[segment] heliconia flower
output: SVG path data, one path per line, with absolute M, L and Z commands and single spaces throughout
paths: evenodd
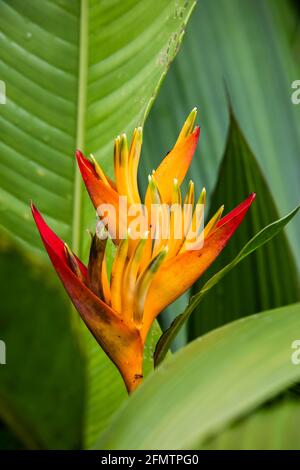
M 114 239 L 117 250 L 109 276 L 106 259 L 106 240 L 96 234 L 92 237 L 89 259 L 87 267 L 83 264 L 66 244 L 49 228 L 33 204 L 32 212 L 43 242 L 54 267 L 73 303 L 87 326 L 105 352 L 118 368 L 125 382 L 128 392 L 132 392 L 142 381 L 143 351 L 148 332 L 157 315 L 191 286 L 206 270 L 217 257 L 242 221 L 255 197 L 254 193 L 223 218 L 223 205 L 202 230 L 192 230 L 204 217 L 204 208 L 206 200 L 206 190 L 202 190 L 197 205 L 194 204 L 194 185 L 191 181 L 183 201 L 180 187 L 192 160 L 200 133 L 199 127 L 194 127 L 197 112 L 194 108 L 185 122 L 175 145 L 158 167 L 148 178 L 148 187 L 145 198 L 145 208 L 151 208 L 151 203 L 160 208 L 176 205 L 186 221 L 180 238 L 175 233 L 178 225 L 174 212 L 168 213 L 169 231 L 167 239 L 163 237 L 160 216 L 155 219 L 155 224 L 147 220 L 146 229 L 138 239 L 133 238 L 130 227 L 130 218 L 125 217 L 131 205 L 142 203 L 137 181 L 137 172 L 142 143 L 142 128 L 134 129 L 132 141 L 129 147 L 125 133 L 115 139 L 114 158 L 115 182 L 108 178 L 94 158 L 87 159 L 80 151 L 76 152 L 77 161 L 85 184 L 95 208 L 108 203 L 115 209 L 115 216 L 118 231 Z M 126 196 L 128 201 L 125 210 L 120 205 L 120 196 Z M 121 230 L 126 236 L 120 236 Z M 153 230 L 156 236 L 153 240 Z

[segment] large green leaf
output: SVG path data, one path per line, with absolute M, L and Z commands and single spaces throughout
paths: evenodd
M 298 13 L 291 2 L 286 0 L 221 0 L 215 1 L 203 0 L 198 3 L 187 29 L 186 38 L 156 101 L 146 126 L 145 147 L 148 159 L 145 163 L 145 172 L 155 168 L 163 153 L 168 151 L 176 139 L 176 135 L 188 111 L 197 105 L 201 127 L 200 148 L 195 155 L 190 175 L 198 186 L 206 186 L 208 193 L 208 202 L 217 177 L 217 169 L 223 155 L 229 121 L 228 117 L 224 83 L 226 83 L 238 121 L 255 155 L 276 198 L 280 214 L 286 213 L 299 202 L 299 191 L 300 117 L 300 107 L 291 103 L 291 83 L 300 76 Z M 300 225 L 292 224 L 288 231 L 300 268 L 300 253 L 298 246 L 300 235 Z
M 156 370 L 133 395 L 130 399 L 116 414 L 110 425 L 97 442 L 97 449 L 190 449 L 201 445 L 209 436 L 213 435 L 234 420 L 278 394 L 300 378 L 300 367 L 291 363 L 291 345 L 300 330 L 300 303 L 241 319 L 218 329 L 194 341 L 177 353 Z
M 300 406 L 299 397 L 291 394 L 284 394 L 244 418 L 209 440 L 202 448 L 208 450 L 223 450 L 300 450 L 300 432 L 299 428 L 300 410 Z
M 197 293 L 193 296 L 191 298 L 188 305 L 182 314 L 175 318 L 171 325 L 164 333 L 157 344 L 155 352 L 155 363 L 158 364 L 163 360 L 167 353 L 173 340 L 194 311 L 209 292 L 211 288 L 215 286 L 234 268 L 249 255 L 269 241 L 280 232 L 289 221 L 295 216 L 298 211 L 300 206 L 298 206 L 290 213 L 284 217 L 272 223 L 264 228 L 259 232 L 250 240 L 246 244 L 231 262 L 211 277 Z M 224 313 L 224 318 L 229 318 L 233 316 L 229 313 Z M 237 317 L 244 316 L 243 312 Z M 247 309 L 247 305 L 243 308 Z
M 54 228 L 69 242 L 73 240 L 74 248 L 81 250 L 86 222 L 84 215 L 86 198 L 73 157 L 76 146 L 86 152 L 93 152 L 107 172 L 111 172 L 113 167 L 112 152 L 114 137 L 122 131 L 131 132 L 134 126 L 142 125 L 160 84 L 179 46 L 187 21 L 195 2 L 191 0 L 163 0 L 159 2 L 132 0 L 119 1 L 95 0 L 69 1 L 53 0 L 38 2 L 34 0 L 1 0 L 1 19 L 2 43 L 0 57 L 2 62 L 1 78 L 7 85 L 7 104 L 1 107 L 0 123 L 1 127 L 1 201 L 2 209 L 1 226 L 11 237 L 30 248 L 41 248 L 36 231 L 29 216 L 28 201 L 32 198 L 38 205 L 42 212 L 48 215 Z
M 86 152 L 92 151 L 108 173 L 112 171 L 112 140 L 121 131 L 131 132 L 134 126 L 143 124 L 162 80 L 180 44 L 188 18 L 194 5 L 194 0 L 163 0 L 159 2 L 132 0 L 76 0 L 71 2 L 67 0 L 0 0 L 1 60 L 1 80 L 6 81 L 7 103 L 0 108 L 0 155 L 1 247 L 12 243 L 19 246 L 25 256 L 37 265 L 49 264 L 28 209 L 29 200 L 33 199 L 55 231 L 66 241 L 72 244 L 75 251 L 85 258 L 89 239 L 85 229 L 94 224 L 93 211 L 80 179 L 73 157 L 76 146 Z M 23 403 L 16 410 L 13 420 L 22 422 L 22 435 L 30 435 L 29 423 L 34 422 L 33 439 L 43 446 L 53 446 L 59 433 L 41 417 L 47 414 L 51 403 L 51 422 L 57 421 L 65 434 L 65 444 L 72 448 L 79 444 L 78 434 L 82 433 L 82 421 L 87 431 L 84 441 L 89 445 L 95 432 L 99 432 L 125 396 L 124 388 L 115 369 L 87 333 L 81 338 L 85 359 L 81 367 L 71 367 L 68 361 L 73 353 L 71 346 L 60 360 L 60 380 L 51 376 L 59 391 L 52 401 L 42 392 L 35 407 L 35 398 L 25 394 L 20 386 L 10 398 Z M 52 349 L 56 343 L 70 345 L 73 333 L 68 323 L 65 298 L 58 289 L 58 281 L 54 281 L 57 294 L 47 291 L 47 281 L 52 282 L 53 276 L 40 266 L 38 287 L 33 284 L 28 270 L 24 270 L 23 276 L 8 276 L 6 264 L 1 261 L 1 286 L 7 278 L 12 283 L 9 292 L 23 292 L 26 286 L 26 303 L 20 302 L 19 314 L 29 319 L 26 326 L 33 336 L 36 330 L 32 311 L 57 333 L 43 329 L 44 352 L 42 365 L 39 355 L 30 355 L 27 372 L 27 382 L 41 376 L 42 370 L 51 368 L 53 361 Z M 15 346 L 15 335 L 22 335 L 22 329 L 13 316 L 2 314 L 9 339 L 7 347 L 21 357 L 25 350 Z M 6 381 L 18 381 L 18 368 L 22 362 L 1 369 L 0 391 L 3 395 L 1 416 L 8 401 Z M 76 396 L 66 404 L 73 410 L 68 413 L 64 408 L 65 391 L 74 382 L 79 385 L 71 391 Z M 11 271 L 23 265 L 24 260 L 16 255 L 12 259 Z M 37 313 L 36 289 L 46 307 Z M 1 309 L 7 312 L 12 302 L 6 297 Z M 64 328 L 58 328 L 63 320 L 66 324 Z M 83 416 L 84 401 L 88 404 Z
M 285 235 L 282 231 L 277 237 L 242 263 L 209 293 L 191 318 L 189 324 L 189 337 L 194 338 L 209 330 L 238 318 L 240 314 L 247 315 L 264 310 L 300 301 L 298 272 L 288 243 Z M 236 254 L 254 234 L 273 221 L 279 218 L 277 209 L 267 184 L 253 154 L 243 136 L 233 115 L 230 128 L 224 156 L 220 168 L 217 184 L 211 198 L 211 204 L 210 217 L 224 203 L 226 208 L 231 208 L 253 191 L 257 194 L 256 201 L 226 248 L 202 279 L 193 287 L 192 293 L 196 293 L 209 278 L 232 260 Z

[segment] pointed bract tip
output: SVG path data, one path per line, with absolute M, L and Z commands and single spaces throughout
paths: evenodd
M 37 222 L 37 218 L 40 217 L 40 213 L 36 206 L 35 205 L 31 200 L 30 202 L 30 206 L 33 217 L 35 221 L 36 222 Z
M 193 135 L 197 138 L 199 137 L 200 133 L 200 126 L 196 126 L 193 132 Z
M 198 200 L 198 203 L 205 204 L 206 200 L 206 189 L 207 188 L 203 187 Z
M 220 219 L 224 211 L 225 206 L 224 205 L 223 203 L 219 208 L 215 214 L 213 218 L 216 217 L 216 219 Z
M 79 150 L 76 150 L 75 154 L 79 168 L 81 168 L 85 165 L 86 166 L 92 165 L 91 164 L 90 160 L 85 157 L 83 153 Z
M 137 139 L 140 140 L 141 140 L 143 132 L 143 128 L 140 126 L 136 128 L 135 127 L 133 134 L 134 137 L 135 135 Z
M 126 152 L 127 155 L 128 149 L 127 137 L 125 133 L 122 133 L 121 136 L 120 140 L 121 154 L 122 155 Z
M 116 151 L 118 148 L 119 150 L 120 142 L 121 139 L 119 134 L 114 140 L 114 150 Z
M 196 118 L 197 112 L 197 107 L 194 107 L 191 111 L 189 115 L 188 116 L 187 120 L 191 121 L 192 125 L 193 124 Z
M 257 194 L 253 192 L 243 201 L 237 206 L 233 209 L 227 214 L 220 219 L 218 223 L 218 227 L 222 226 L 223 225 L 235 217 L 242 215 L 244 216 L 251 206 Z
M 92 164 L 96 170 L 97 162 L 93 154 L 90 154 L 89 159 Z
M 194 132 L 194 125 L 196 120 L 197 112 L 197 107 L 193 108 L 186 120 L 186 121 L 183 127 L 186 133 L 185 137 L 186 137 L 192 133 Z
M 75 155 L 76 155 L 77 163 L 81 172 L 86 171 L 86 170 L 93 171 L 95 170 L 93 162 L 90 159 L 86 158 L 80 150 L 76 150 Z
M 256 198 L 256 194 L 257 193 L 254 192 L 250 193 L 248 197 L 238 206 L 237 205 L 237 209 L 240 205 L 241 207 L 244 206 L 248 206 L 250 207 L 252 203 L 255 199 Z
M 77 159 L 77 160 L 83 158 L 83 155 L 81 151 L 77 149 L 75 153 L 75 155 Z

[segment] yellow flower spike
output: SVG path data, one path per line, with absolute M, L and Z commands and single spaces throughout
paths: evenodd
M 157 184 L 155 180 L 155 174 L 153 171 L 151 175 L 148 176 L 150 196 L 151 196 L 151 203 L 156 205 L 155 212 L 151 212 L 151 228 L 152 238 L 154 238 L 154 241 L 152 253 L 152 259 L 158 254 L 161 249 L 163 243 L 163 239 L 169 239 L 169 230 L 168 217 L 169 219 L 168 209 L 167 205 L 163 204 L 159 190 Z M 150 210 L 154 210 L 153 205 Z
M 206 189 L 204 186 L 201 192 L 200 196 L 197 203 L 203 205 L 205 208 L 206 202 Z
M 194 243 L 194 245 L 193 249 L 201 249 L 205 242 L 206 237 L 213 231 L 221 217 L 224 210 L 224 205 L 222 205 L 206 225 L 203 231 L 199 234 Z
M 181 130 L 175 145 L 181 144 L 193 131 L 194 130 L 194 126 L 197 114 L 197 107 L 193 108 L 185 122 Z
M 157 226 L 156 226 L 159 221 L 157 210 L 158 208 L 162 203 L 160 194 L 156 182 L 154 178 L 154 174 L 152 171 L 152 175 L 148 175 L 148 190 L 150 194 L 151 206 L 148 203 L 148 216 L 152 218 L 150 220 L 151 234 L 151 238 L 154 239 L 154 236 L 157 232 Z M 155 214 L 153 212 L 152 214 L 152 208 L 154 204 L 156 206 L 155 209 L 156 210 Z
M 104 255 L 104 259 L 103 259 L 101 275 L 102 283 L 102 287 L 104 299 L 106 303 L 106 304 L 111 305 L 111 296 L 110 283 L 108 277 L 107 268 L 107 264 L 106 255 Z
M 183 211 L 184 211 L 183 217 L 184 225 L 184 236 L 186 236 L 189 230 L 192 219 L 193 214 L 194 202 L 194 184 L 192 180 L 190 180 L 187 192 L 184 201 Z
M 110 188 L 111 186 L 107 178 L 99 164 L 97 162 L 93 154 L 90 154 L 90 158 L 97 174 L 101 180 L 105 185 L 106 186 Z
M 153 236 L 155 232 L 156 226 L 152 226 L 151 213 L 151 204 L 161 204 L 161 197 L 156 183 L 155 176 L 155 171 L 153 170 L 151 174 L 152 175 L 148 175 L 148 185 L 146 193 L 147 195 L 145 199 L 145 203 L 148 215 L 149 227 L 150 235 L 147 240 L 145 246 L 142 257 L 139 270 L 140 274 L 145 269 L 149 262 L 152 257 L 153 250 L 152 249 L 152 242 Z
M 137 181 L 138 167 L 141 152 L 142 142 L 142 127 L 137 127 L 134 131 L 130 148 L 128 160 L 129 182 L 131 194 L 133 199 L 136 204 L 140 204 L 141 203 Z
M 202 190 L 198 200 L 195 207 L 192 219 L 189 230 L 187 234 L 184 242 L 179 252 L 179 253 L 183 253 L 187 248 L 188 244 L 196 243 L 198 236 L 193 235 L 197 231 L 197 235 L 199 234 L 203 218 L 204 218 L 204 210 L 206 203 L 206 190 L 205 186 Z M 199 207 L 199 209 L 196 208 Z
M 114 142 L 114 172 L 117 190 L 119 193 L 118 185 L 118 181 L 122 180 L 121 179 L 120 164 L 120 136 L 117 136 Z
M 134 199 L 136 190 L 138 194 L 137 184 L 137 180 L 133 188 L 132 185 L 133 179 L 131 166 L 129 164 L 129 156 L 127 137 L 125 133 L 123 133 L 115 139 L 114 160 L 115 175 L 116 183 L 116 187 L 119 195 L 127 196 L 129 205 L 140 202 L 140 199 L 136 200 Z M 137 169 L 136 174 L 137 176 Z
M 174 178 L 173 183 L 173 189 L 172 204 L 177 204 L 181 205 L 182 203 L 182 199 L 181 195 L 180 186 L 177 178 Z
M 138 279 L 135 290 L 134 299 L 133 320 L 137 327 L 141 327 L 143 320 L 143 315 L 145 302 L 149 288 L 154 277 L 160 267 L 166 256 L 168 251 L 168 247 L 166 245 L 159 253 L 156 257 L 151 260 L 149 264 L 146 268 L 141 274 Z
M 221 217 L 224 210 L 224 205 L 222 205 L 217 211 L 214 215 L 209 221 L 206 225 L 204 229 L 204 239 L 207 237 L 216 226 Z
M 128 249 L 128 242 L 129 244 L 128 233 L 127 237 L 121 240 L 117 250 L 112 268 L 110 284 L 111 296 L 111 305 L 114 310 L 121 314 L 122 310 L 121 311 L 122 305 L 121 299 L 122 287 L 122 283 L 124 271 L 126 264 Z
M 122 306 L 122 312 L 126 318 L 132 318 L 133 307 L 135 286 L 142 257 L 145 246 L 149 233 L 147 230 L 139 241 L 136 247 L 132 256 L 128 262 L 125 272 L 124 277 L 124 284 Z
M 115 168 L 116 184 L 119 195 L 128 196 L 128 201 L 131 205 L 133 203 L 132 198 L 130 193 L 128 173 L 128 147 L 126 134 L 122 133 L 120 137 L 115 141 Z
M 148 175 L 148 187 L 150 192 L 151 200 L 151 204 L 153 204 L 160 205 L 162 202 L 159 190 L 157 184 L 155 180 L 155 172 L 153 171 L 151 175 Z
M 177 254 L 178 251 L 182 243 L 183 214 L 182 211 L 182 200 L 180 188 L 177 178 L 173 179 L 173 186 L 171 206 L 170 217 L 170 235 L 168 245 L 168 252 L 167 257 L 168 259 Z

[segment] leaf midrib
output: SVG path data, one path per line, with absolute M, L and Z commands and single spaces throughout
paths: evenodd
M 88 7 L 87 0 L 81 0 L 80 13 L 80 25 L 79 48 L 79 67 L 78 71 L 79 75 L 78 82 L 77 119 L 76 134 L 76 149 L 84 150 L 85 140 L 85 122 L 86 102 L 87 88 L 88 56 Z M 82 211 L 82 182 L 79 170 L 76 164 L 75 169 L 74 192 L 73 214 L 72 221 L 72 248 L 80 257 L 81 225 L 82 219 L 81 215 Z

